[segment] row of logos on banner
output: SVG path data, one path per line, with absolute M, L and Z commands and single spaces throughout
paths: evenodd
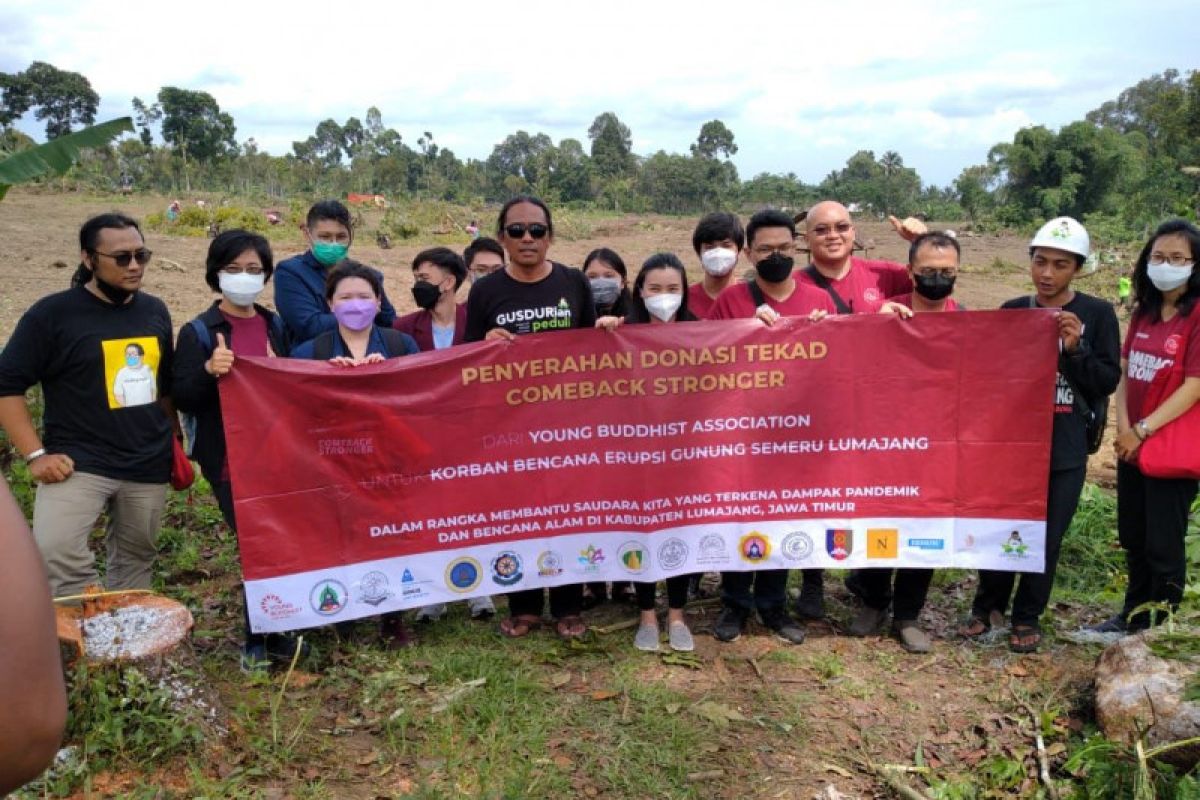
M 483 561 L 474 555 L 457 555 L 447 562 L 436 582 L 413 565 L 400 570 L 397 588 L 384 570 L 373 569 L 354 582 L 354 595 L 342 580 L 325 576 L 312 585 L 307 601 L 309 607 L 319 617 L 338 617 L 352 602 L 378 608 L 384 605 L 408 608 L 446 599 L 443 589 L 464 596 L 514 591 L 529 575 L 537 578 L 528 582 L 538 586 L 561 582 L 562 574 L 577 574 L 581 581 L 601 579 L 635 579 L 650 571 L 652 552 L 645 541 L 628 540 L 617 548 L 613 557 L 600 545 L 589 543 L 568 557 L 553 549 L 542 549 L 533 559 L 514 548 L 504 549 Z M 677 574 L 690 563 L 698 571 L 728 569 L 764 564 L 777 554 L 775 561 L 798 568 L 811 561 L 818 545 L 814 536 L 802 530 L 786 533 L 776 541 L 770 536 L 754 530 L 737 538 L 736 556 L 731 555 L 725 535 L 709 532 L 690 542 L 673 535 L 658 543 L 656 554 L 659 571 Z M 878 566 L 895 566 L 903 551 L 937 555 L 948 550 L 945 537 L 906 535 L 898 528 L 869 528 L 858 534 L 851 528 L 831 528 L 824 531 L 824 553 L 835 563 L 848 561 L 858 552 L 853 566 L 866 566 L 872 561 L 892 561 Z M 308 613 L 297 603 L 285 601 L 276 591 L 263 594 L 258 605 L 267 619 L 277 622 Z M 1030 557 L 1030 548 L 1015 529 L 1007 537 L 989 547 L 994 562 L 1021 561 Z M 973 550 L 977 544 L 975 536 L 966 533 L 957 544 L 956 550 Z M 421 555 L 422 562 L 437 554 Z M 370 616 L 370 610 L 353 616 Z

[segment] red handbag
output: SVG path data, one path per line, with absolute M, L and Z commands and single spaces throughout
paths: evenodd
M 176 490 L 183 490 L 191 487 L 195 479 L 194 467 L 185 452 L 180 440 L 173 436 L 173 456 L 170 477 L 170 484 Z
M 1179 478 L 1200 480 L 1200 401 L 1147 438 L 1137 450 L 1137 466 L 1144 475 L 1157 478 Z M 1156 375 L 1147 391 L 1141 412 L 1142 420 L 1170 397 L 1184 382 L 1184 365 L 1187 348 L 1185 336 L 1184 346 L 1180 348 L 1170 369 Z

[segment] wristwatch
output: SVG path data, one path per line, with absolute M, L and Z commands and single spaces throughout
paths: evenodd
M 1153 432 L 1144 418 L 1136 423 L 1135 428 L 1142 434 L 1141 438 L 1145 439 L 1151 435 Z

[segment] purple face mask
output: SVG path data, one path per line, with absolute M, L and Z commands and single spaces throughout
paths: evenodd
M 364 299 L 348 299 L 340 302 L 333 306 L 333 312 L 339 323 L 349 330 L 360 331 L 369 327 L 373 322 L 378 310 L 376 300 Z

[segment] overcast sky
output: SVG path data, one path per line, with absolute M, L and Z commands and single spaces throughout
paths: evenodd
M 1184 71 L 1200 67 L 1198 0 L 1043 2 L 1020 0 L 1001 2 L 752 2 L 476 2 L 375 3 L 337 2 L 67 2 L 51 0 L 5 0 L 0 8 L 0 72 L 20 71 L 37 59 L 84 74 L 101 97 L 99 121 L 131 113 L 131 97 L 150 101 L 164 84 L 209 91 L 236 122 L 239 143 L 252 137 L 267 151 L 282 155 L 326 118 L 362 117 L 372 104 L 412 147 L 425 130 L 462 158 L 486 158 L 496 143 L 518 129 L 587 142 L 587 127 L 598 113 L 613 110 L 632 130 L 635 153 L 686 152 L 705 120 L 722 119 L 734 133 L 740 150 L 734 160 L 743 179 L 761 172 L 793 173 L 817 183 L 859 149 L 895 150 L 930 183 L 945 185 L 1024 125 L 1069 123 L 1139 80 L 1172 67 Z M 41 141 L 45 129 L 29 114 L 20 127 Z

